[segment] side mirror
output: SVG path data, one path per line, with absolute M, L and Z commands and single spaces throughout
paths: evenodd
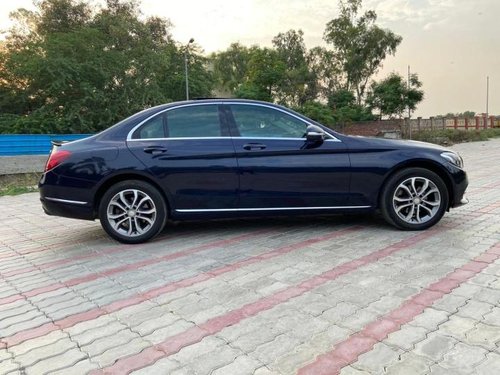
M 306 133 L 306 137 L 307 141 L 316 143 L 324 141 L 325 135 L 324 131 L 319 127 L 314 125 L 309 125 L 307 128 Z

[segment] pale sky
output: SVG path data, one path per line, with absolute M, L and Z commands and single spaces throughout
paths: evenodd
M 383 77 L 393 71 L 406 75 L 408 66 L 420 76 L 426 96 L 415 114 L 424 117 L 451 112 L 470 110 L 481 113 L 486 111 L 486 76 L 490 76 L 490 113 L 500 115 L 500 27 L 498 21 L 500 14 L 500 0 L 364 0 L 365 9 L 375 9 L 379 17 L 379 24 L 390 29 L 404 38 L 394 58 L 389 56 L 377 78 Z M 174 25 L 172 31 L 175 41 L 186 42 L 192 37 L 207 53 L 227 48 L 232 41 L 247 45 L 257 44 L 270 47 L 273 36 L 291 29 L 303 29 L 308 48 L 324 44 L 322 37 L 325 24 L 338 15 L 337 0 L 142 0 L 141 10 L 146 15 L 154 15 L 169 18 Z M 10 26 L 8 13 L 20 7 L 32 8 L 32 0 L 18 0 L 14 2 L 0 0 L 0 29 L 4 30 Z

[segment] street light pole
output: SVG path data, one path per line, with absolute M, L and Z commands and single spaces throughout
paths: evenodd
M 189 87 L 188 68 L 188 49 L 190 44 L 194 42 L 194 40 L 192 37 L 186 45 L 184 51 L 185 74 L 185 86 L 186 96 L 186 100 L 189 100 Z
M 409 133 L 409 138 L 411 141 L 412 137 L 412 129 L 411 116 L 411 112 L 409 100 L 408 101 L 408 115 Z M 408 84 L 407 82 L 408 90 L 408 96 L 411 88 L 411 76 L 410 65 L 408 65 Z
M 487 76 L 486 98 L 486 116 L 488 119 L 489 113 L 489 76 Z

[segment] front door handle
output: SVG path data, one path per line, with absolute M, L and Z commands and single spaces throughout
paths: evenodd
M 246 144 L 242 147 L 246 150 L 262 150 L 266 148 L 266 145 L 259 143 L 249 143 L 247 144 Z
M 144 152 L 147 153 L 153 154 L 154 155 L 158 155 L 167 152 L 167 148 L 166 148 L 162 146 L 149 146 L 144 148 Z

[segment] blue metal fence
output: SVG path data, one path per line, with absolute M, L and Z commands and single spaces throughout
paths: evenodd
M 88 137 L 91 134 L 0 134 L 0 156 L 32 155 L 48 155 L 51 149 L 51 140 L 72 141 Z

